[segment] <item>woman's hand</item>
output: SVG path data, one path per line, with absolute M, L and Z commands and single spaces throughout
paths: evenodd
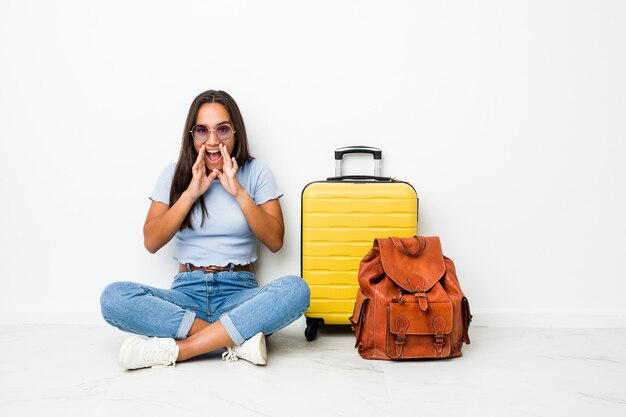
M 220 181 L 224 189 L 234 197 L 237 198 L 244 190 L 236 176 L 238 169 L 238 165 L 236 159 L 230 156 L 225 145 L 219 143 L 219 148 L 222 155 L 223 163 L 222 172 L 217 171 L 217 177 Z
M 254 201 L 246 189 L 242 187 L 236 175 L 238 171 L 238 165 L 235 158 L 231 158 L 225 145 L 219 143 L 219 148 L 222 155 L 223 164 L 221 172 L 218 172 L 218 178 L 224 189 L 233 196 L 239 205 L 248 225 L 256 237 L 261 242 L 273 252 L 275 252 L 281 248 L 283 244 L 284 230 L 284 223 L 280 204 L 277 198 L 266 202 L 259 206 Z
M 192 179 L 186 191 L 187 191 L 192 198 L 197 199 L 207 191 L 213 181 L 218 175 L 218 171 L 214 170 L 207 175 L 206 172 L 206 163 L 205 165 L 206 150 L 203 144 L 198 152 L 198 156 L 192 168 Z

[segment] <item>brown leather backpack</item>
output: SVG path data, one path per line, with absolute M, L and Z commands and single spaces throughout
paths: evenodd
M 376 239 L 371 250 L 361 261 L 358 278 L 360 287 L 351 319 L 355 333 L 358 352 L 363 358 L 388 360 L 460 357 L 463 342 L 470 344 L 468 332 L 471 317 L 468 300 L 464 296 L 459 284 L 453 262 L 443 255 L 439 238 L 416 236 L 412 238 L 396 238 Z

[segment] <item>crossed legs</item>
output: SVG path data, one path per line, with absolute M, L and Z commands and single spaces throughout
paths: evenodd
M 288 276 L 271 282 L 262 287 L 237 288 L 220 303 L 218 308 L 213 312 L 219 319 L 212 323 L 192 311 L 199 311 L 201 305 L 206 305 L 207 289 L 203 295 L 199 285 L 193 287 L 195 291 L 190 291 L 191 285 L 182 286 L 186 291 L 177 289 L 163 290 L 128 282 L 111 283 L 103 292 L 101 302 L 103 316 L 107 322 L 120 329 L 128 332 L 164 338 L 173 338 L 178 348 L 176 361 L 181 361 L 222 348 L 240 344 L 257 333 L 270 334 L 291 323 L 303 314 L 309 303 L 309 288 L 300 277 Z M 228 279 L 233 277 L 224 277 L 221 287 L 225 287 Z

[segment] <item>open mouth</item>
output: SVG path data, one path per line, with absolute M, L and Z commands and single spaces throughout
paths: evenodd
M 207 157 L 210 163 L 214 164 L 219 162 L 221 160 L 222 156 L 220 151 L 218 150 L 207 150 L 206 153 L 207 153 Z

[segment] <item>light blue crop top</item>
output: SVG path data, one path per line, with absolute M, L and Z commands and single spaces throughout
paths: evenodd
M 238 265 L 248 264 L 257 260 L 257 239 L 250 229 L 240 208 L 236 201 L 222 186 L 216 178 L 203 197 L 208 214 L 201 227 L 202 211 L 199 206 L 194 206 L 191 219 L 194 230 L 186 229 L 177 232 L 174 238 L 176 242 L 176 254 L 174 258 L 181 263 L 190 263 L 197 266 L 225 266 L 231 263 Z M 238 168 L 237 177 L 240 183 L 248 192 L 257 205 L 279 198 L 283 195 L 277 188 L 275 180 L 269 167 L 255 158 Z M 176 164 L 171 162 L 162 172 L 149 199 L 169 205 L 169 195 Z

